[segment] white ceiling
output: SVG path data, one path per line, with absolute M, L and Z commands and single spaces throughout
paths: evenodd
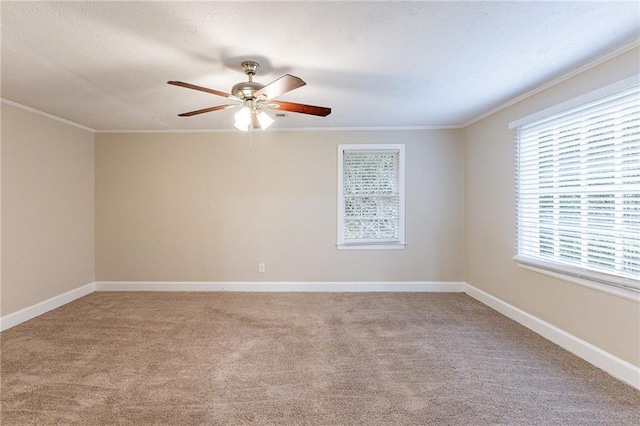
M 1 2 L 1 97 L 97 130 L 232 129 L 232 109 L 185 118 L 176 116 L 180 113 L 225 103 L 225 98 L 165 84 L 169 80 L 179 80 L 228 92 L 233 84 L 246 80 L 239 63 L 250 58 L 261 64 L 256 80 L 266 84 L 287 72 L 300 77 L 308 84 L 277 99 L 332 107 L 333 113 L 325 118 L 292 113 L 278 119 L 273 128 L 459 126 L 530 90 L 615 49 L 637 40 L 640 35 L 640 2 L 397 2 L 49 2 Z

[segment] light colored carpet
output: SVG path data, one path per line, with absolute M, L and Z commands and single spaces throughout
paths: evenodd
M 640 393 L 463 294 L 354 293 L 350 294 L 272 293 L 139 293 L 95 293 L 2 333 L 2 424 L 159 425 L 311 424 L 316 425 L 475 425 L 496 424 L 519 425 L 640 425 Z

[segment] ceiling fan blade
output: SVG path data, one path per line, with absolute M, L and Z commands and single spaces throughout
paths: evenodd
M 328 116 L 331 112 L 331 108 L 296 103 L 279 101 L 269 101 L 267 106 L 272 109 L 291 112 L 313 115 L 320 116 Z
M 207 108 L 188 112 L 177 115 L 181 117 L 186 117 L 200 114 L 219 110 L 232 108 L 240 106 L 242 104 L 224 104 L 226 105 L 221 105 Z
M 237 97 L 229 93 L 224 92 L 216 90 L 179 81 L 168 81 L 167 84 L 183 87 L 204 92 L 210 93 L 218 96 L 230 98 L 234 99 L 238 99 Z
M 285 75 L 270 83 L 261 89 L 256 92 L 254 96 L 265 95 L 269 99 L 274 98 L 295 89 L 305 85 L 306 84 L 303 80 L 298 77 L 289 74 L 285 74 Z

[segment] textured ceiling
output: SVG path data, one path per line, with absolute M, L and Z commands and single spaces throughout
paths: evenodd
M 291 113 L 277 120 L 273 128 L 459 126 L 507 101 L 640 37 L 640 7 L 638 2 L 186 2 L 1 2 L 1 97 L 98 130 L 232 129 L 232 109 L 186 118 L 177 117 L 178 113 L 226 103 L 225 98 L 165 84 L 169 80 L 180 80 L 228 92 L 233 84 L 246 79 L 239 64 L 249 58 L 261 63 L 256 80 L 266 84 L 287 72 L 300 77 L 308 84 L 277 99 L 332 107 L 333 113 L 325 118 Z

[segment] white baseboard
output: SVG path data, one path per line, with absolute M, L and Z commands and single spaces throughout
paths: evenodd
M 464 289 L 466 294 L 537 333 L 547 339 L 613 376 L 640 390 L 640 368 L 609 353 L 555 326 L 470 285 L 466 284 Z
M 96 291 L 201 291 L 224 292 L 464 292 L 465 283 L 461 282 L 96 282 Z
M 65 293 L 7 315 L 0 318 L 0 331 L 4 331 L 17 325 L 41 315 L 47 312 L 62 306 L 82 297 L 95 292 L 95 283 L 90 283 Z

